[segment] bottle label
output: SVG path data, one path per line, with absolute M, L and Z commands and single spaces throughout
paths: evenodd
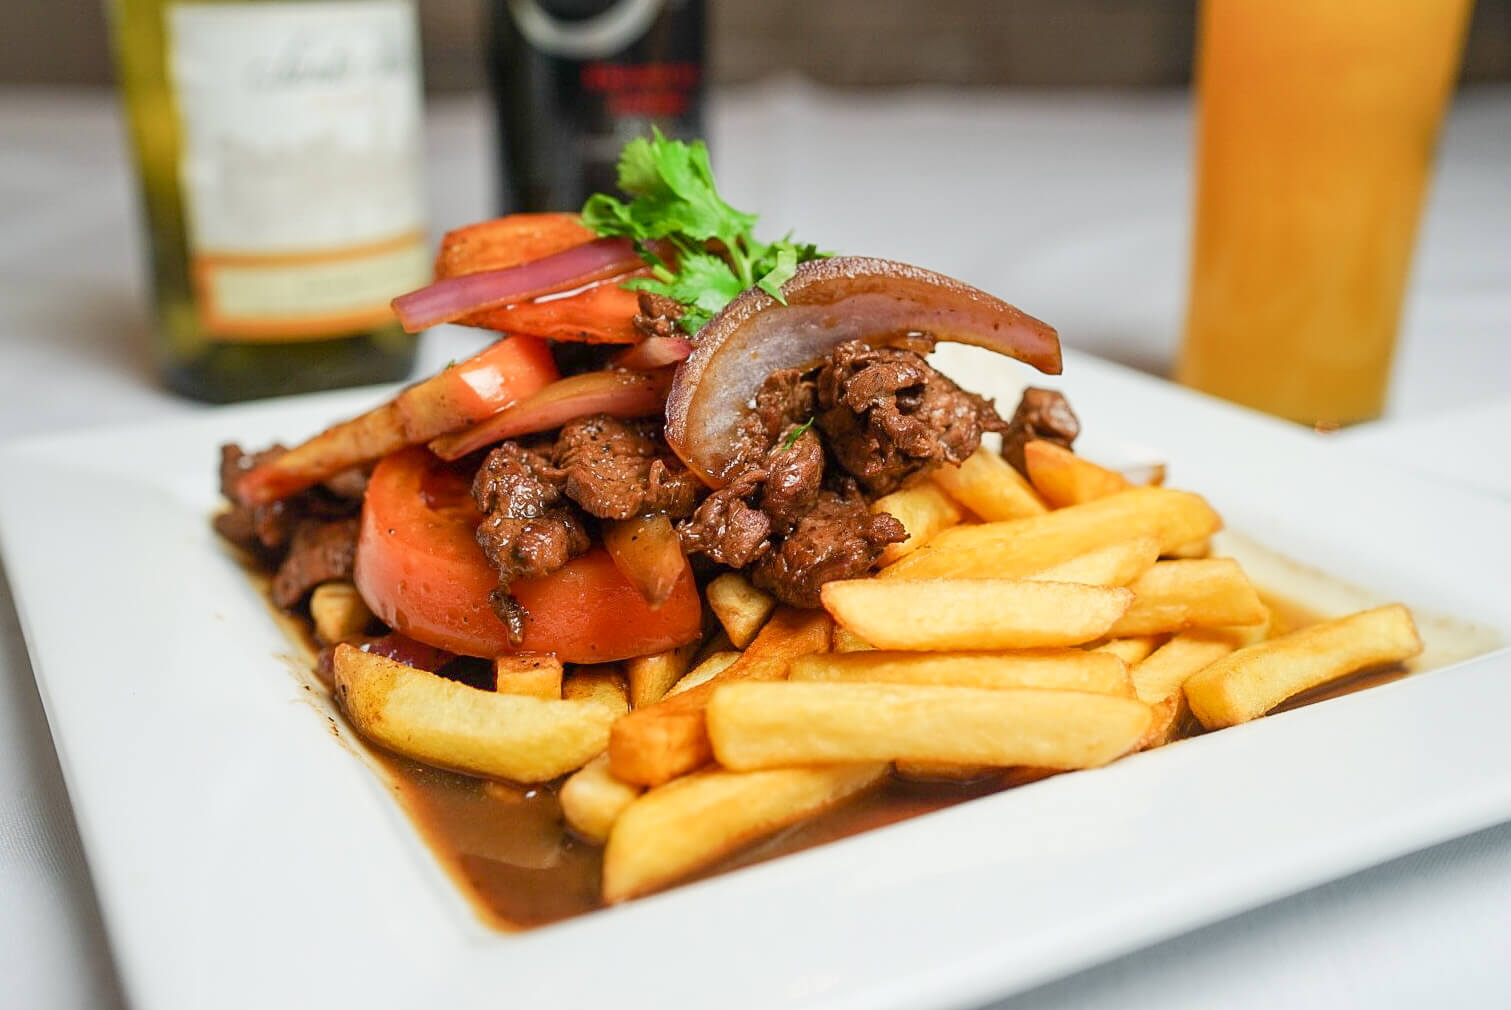
M 179 168 L 193 281 L 203 327 L 212 337 L 241 340 L 283 340 L 334 336 L 392 321 L 388 300 L 429 280 L 422 184 L 422 120 L 414 7 L 409 0 L 332 0 L 297 4 L 241 3 L 177 3 L 168 8 L 168 70 L 178 104 L 182 155 Z

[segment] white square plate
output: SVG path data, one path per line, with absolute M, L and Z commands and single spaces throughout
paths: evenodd
M 210 533 L 217 443 L 294 440 L 374 402 L 372 390 L 227 409 L 182 422 L 13 443 L 0 452 L 0 543 L 118 962 L 134 1003 L 159 1010 L 297 1005 L 485 1007 L 918 1008 L 959 1006 L 1005 994 L 1405 852 L 1511 818 L 1510 653 L 1503 650 L 1364 692 L 1129 758 L 1103 770 L 1063 776 L 532 932 L 505 936 L 482 926 L 365 763 L 333 736 L 327 716 L 280 659 L 290 648 L 257 593 Z M 1457 615 L 1511 637 L 1511 506 L 1412 477 L 1404 468 L 1357 459 L 1307 434 L 1087 358 L 1070 356 L 1064 382 L 1097 454 L 1169 460 L 1171 484 L 1205 493 L 1234 530 L 1425 612 Z M 947 349 L 943 370 L 1010 405 L 1024 373 L 998 359 Z

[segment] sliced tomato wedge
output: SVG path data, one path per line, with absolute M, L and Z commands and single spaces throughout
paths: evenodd
M 355 582 L 366 604 L 391 628 L 418 641 L 460 654 L 489 658 L 512 652 L 551 652 L 567 663 L 600 663 L 663 651 L 695 640 L 702 630 L 701 602 L 690 571 L 684 573 L 664 603 L 653 609 L 602 548 L 597 546 L 551 575 L 516 582 L 513 593 L 527 611 L 523 641 L 512 646 L 507 629 L 486 600 L 498 576 L 473 537 L 480 518 L 470 495 L 470 472 L 439 460 L 422 447 L 410 447 L 383 459 L 374 470 L 366 494 L 356 559 Z
M 611 344 L 634 344 L 643 339 L 643 334 L 634 327 L 633 318 L 639 311 L 637 293 L 620 286 L 632 277 L 645 275 L 644 270 L 601 281 L 573 294 L 550 296 L 532 301 L 477 312 L 460 320 L 464 325 L 560 341 Z
M 456 321 L 464 325 L 567 342 L 634 344 L 643 338 L 631 322 L 638 309 L 638 294 L 620 287 L 629 277 L 647 275 L 649 271 L 637 271 L 591 284 L 576 292 L 561 293 L 511 305 L 477 311 Z M 435 274 L 437 280 L 479 272 L 519 266 L 593 241 L 598 237 L 581 223 L 576 213 L 514 214 L 448 232 L 437 255 Z

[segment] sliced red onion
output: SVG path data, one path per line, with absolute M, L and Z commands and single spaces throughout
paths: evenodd
M 775 371 L 811 365 L 843 343 L 856 339 L 881 347 L 913 334 L 926 334 L 937 339 L 980 346 L 1023 361 L 1048 374 L 1059 374 L 1062 365 L 1056 329 L 1005 302 L 952 278 L 899 262 L 861 257 L 839 257 L 803 263 L 782 289 L 787 305 L 754 287 L 733 300 L 698 333 L 696 350 L 678 368 L 666 404 L 666 437 L 671 447 L 688 466 L 714 488 L 725 483 L 734 445 L 731 436 L 764 380 Z
M 416 332 L 430 326 L 453 321 L 475 312 L 530 300 L 541 296 L 578 288 L 595 281 L 637 269 L 644 264 L 628 239 L 599 239 L 517 266 L 449 277 L 394 299 L 392 305 L 401 323 L 408 332 Z
M 599 371 L 574 375 L 548 385 L 535 394 L 467 430 L 436 438 L 429 443 L 429 449 L 442 459 L 454 460 L 479 449 L 506 439 L 556 428 L 574 419 L 595 414 L 604 414 L 624 418 L 650 416 L 662 410 L 670 380 L 668 372 Z
M 692 353 L 694 346 L 690 340 L 677 337 L 654 336 L 647 338 L 614 358 L 614 367 L 636 370 L 646 370 L 663 367 L 683 361 Z

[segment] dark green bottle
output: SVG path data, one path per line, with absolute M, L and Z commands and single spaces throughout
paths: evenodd
M 168 386 L 195 399 L 223 402 L 404 378 L 412 368 L 416 339 L 399 329 L 388 306 L 390 298 L 426 283 L 430 274 L 422 184 L 420 72 L 414 0 L 342 0 L 333 4 L 277 0 L 179 3 L 168 0 L 113 0 L 110 4 L 121 92 L 139 167 L 155 297 L 158 364 Z

